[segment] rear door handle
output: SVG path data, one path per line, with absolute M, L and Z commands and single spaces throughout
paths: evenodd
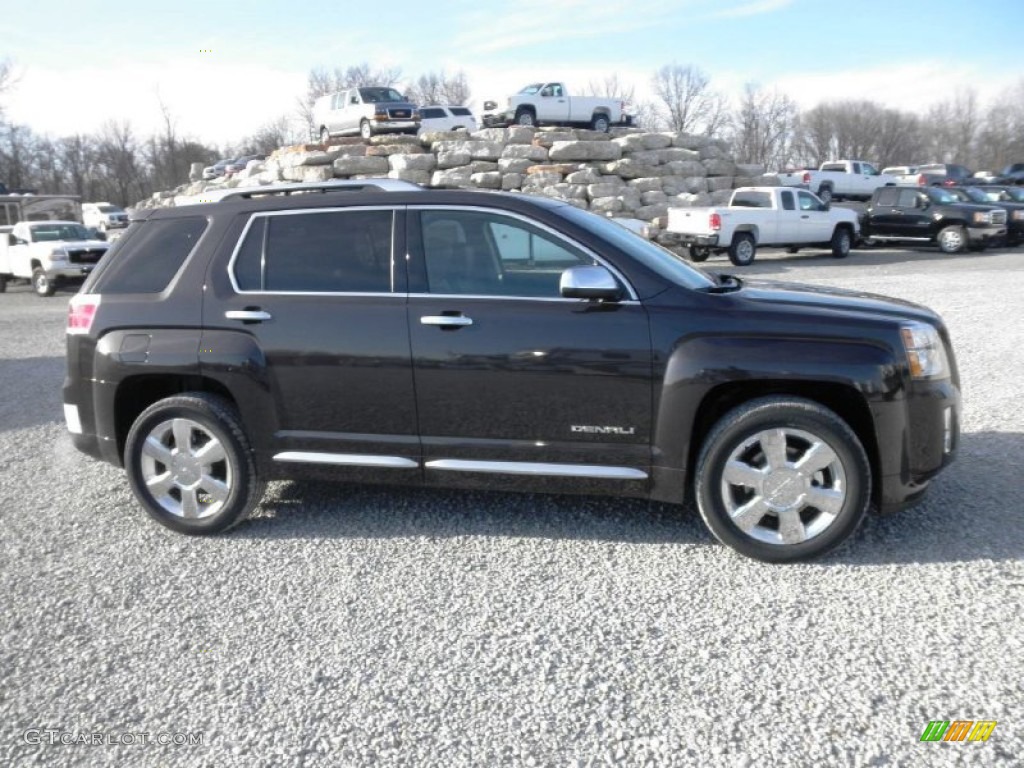
M 461 315 L 455 316 L 449 316 L 443 315 L 441 316 L 422 316 L 420 319 L 421 324 L 429 326 L 448 327 L 456 327 L 469 326 L 473 324 L 473 319 Z
M 271 313 L 258 309 L 246 309 L 244 310 L 230 310 L 225 312 L 226 319 L 233 320 L 240 320 L 246 322 L 259 322 L 272 319 Z
M 809 218 L 809 214 L 804 214 L 800 216 L 803 219 L 807 219 Z

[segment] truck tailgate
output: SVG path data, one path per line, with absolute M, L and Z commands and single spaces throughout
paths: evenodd
M 697 234 L 708 235 L 713 233 L 710 224 L 710 215 L 713 209 L 705 208 L 670 208 L 668 212 L 667 231 L 678 233 Z

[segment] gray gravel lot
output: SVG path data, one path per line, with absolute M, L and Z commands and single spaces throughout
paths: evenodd
M 46 301 L 15 285 L 0 302 L 0 765 L 340 765 L 481 766 L 490 765 L 911 766 L 1024 764 L 1024 647 L 1020 615 L 1024 596 L 1024 410 L 1024 249 L 952 258 L 930 251 L 857 251 L 847 260 L 764 252 L 741 275 L 825 283 L 906 297 L 940 310 L 950 326 L 961 366 L 965 407 L 960 460 L 936 482 L 926 503 L 895 516 L 870 518 L 849 546 L 813 565 L 771 566 L 744 559 L 714 542 L 691 509 L 616 500 L 275 483 L 255 520 L 220 538 L 188 539 L 156 526 L 135 507 L 122 472 L 79 455 L 65 436 L 60 404 L 66 291 Z M 25 743 L 28 728 L 130 741 L 124 734 L 202 734 L 203 745 Z M 987 743 L 918 743 L 928 720 L 987 719 L 999 722 Z M 736 272 L 725 260 L 711 259 L 708 268 Z

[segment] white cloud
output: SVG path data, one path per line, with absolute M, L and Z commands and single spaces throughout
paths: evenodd
M 26 71 L 6 101 L 9 119 L 30 125 L 34 131 L 55 136 L 94 132 L 107 120 L 129 120 L 138 135 L 147 135 L 159 129 L 161 118 L 159 103 L 161 99 L 177 122 L 178 134 L 220 143 L 237 141 L 266 122 L 295 111 L 296 99 L 305 89 L 305 73 L 294 73 L 261 66 L 227 64 L 203 59 L 197 54 L 194 58 L 120 69 L 77 68 L 60 70 L 33 68 Z
M 769 13 L 783 9 L 792 4 L 792 0 L 754 0 L 750 2 L 744 2 L 739 5 L 722 9 L 710 14 L 708 18 L 722 19 L 747 17 Z

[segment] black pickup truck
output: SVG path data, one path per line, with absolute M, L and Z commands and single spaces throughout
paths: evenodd
M 939 187 L 910 188 L 906 187 L 884 187 L 876 190 L 861 218 L 861 236 L 866 241 L 896 241 L 936 245 L 945 253 L 958 253 L 968 249 L 982 249 L 1001 242 L 1007 231 L 1007 212 L 996 204 L 984 205 L 965 203 L 952 191 Z
M 806 559 L 836 547 L 856 530 L 870 505 L 890 511 L 915 502 L 957 451 L 960 399 L 957 367 L 947 330 L 936 312 L 908 302 L 860 293 L 712 275 L 610 221 L 561 202 L 513 194 L 428 190 L 398 180 L 370 180 L 234 190 L 220 202 L 140 212 L 71 302 L 63 414 L 78 449 L 124 468 L 139 504 L 159 523 L 188 535 L 217 533 L 244 519 L 258 505 L 267 479 L 318 475 L 346 481 L 606 495 L 679 503 L 691 497 L 716 538 L 749 556 L 771 561 Z

